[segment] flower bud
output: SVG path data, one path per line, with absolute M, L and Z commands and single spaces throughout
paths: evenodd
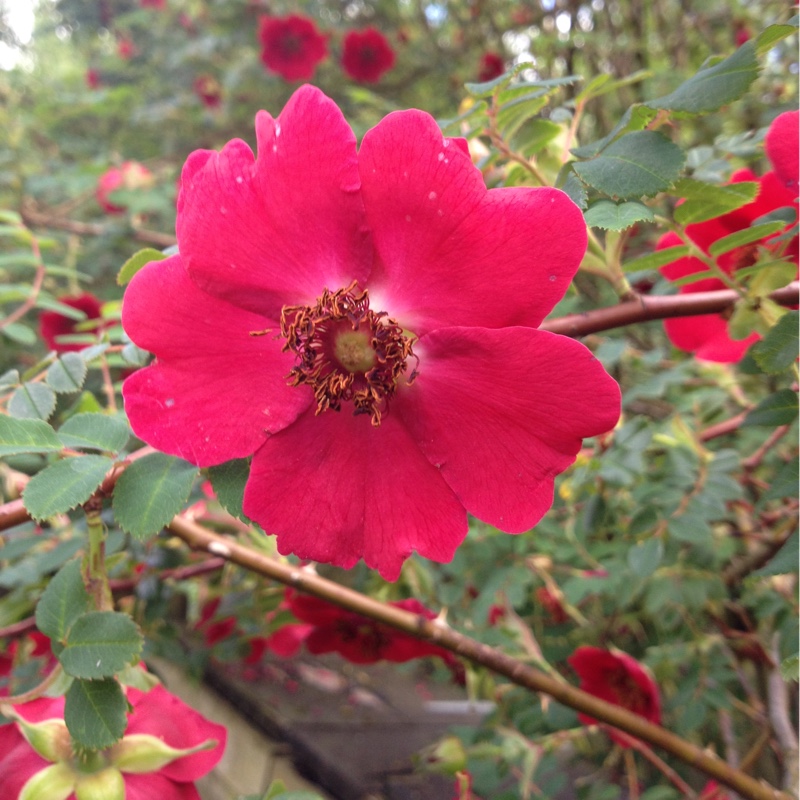
M 146 773 L 155 772 L 178 759 L 204 750 L 211 749 L 217 745 L 217 740 L 210 739 L 192 748 L 184 749 L 175 749 L 166 744 L 163 740 L 148 734 L 133 734 L 125 737 L 111 748 L 109 752 L 110 762 L 119 770 L 130 773 Z
M 114 767 L 109 767 L 101 771 L 93 773 L 80 775 L 75 786 L 75 792 L 76 800 L 125 800 L 125 788 L 124 779 L 120 771 Z
M 426 749 L 422 753 L 425 768 L 437 772 L 450 775 L 454 775 L 466 767 L 466 753 L 460 740 L 454 736 L 446 736 L 437 743 Z
M 60 763 L 50 765 L 31 776 L 23 786 L 18 796 L 18 800 L 66 800 L 73 792 L 76 776 L 70 767 L 65 764 Z

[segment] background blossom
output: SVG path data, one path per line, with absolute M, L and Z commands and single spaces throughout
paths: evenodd
M 396 56 L 393 49 L 382 33 L 373 27 L 369 27 L 362 31 L 351 31 L 344 38 L 343 44 L 342 67 L 347 75 L 357 81 L 369 83 L 375 83 L 388 71 L 394 66 Z
M 655 681 L 640 663 L 627 654 L 588 646 L 580 646 L 567 660 L 580 678 L 580 689 L 610 703 L 621 706 L 655 724 L 661 724 L 660 694 Z M 613 741 L 623 747 L 630 747 L 629 735 L 609 727 L 608 732 Z M 579 712 L 579 719 L 586 725 L 596 724 L 597 720 Z
M 262 16 L 259 23 L 259 39 L 262 46 L 261 59 L 267 69 L 282 76 L 286 81 L 306 80 L 312 77 L 317 66 L 327 55 L 327 36 L 319 32 L 313 20 L 297 14 L 292 14 L 284 18 Z
M 40 314 L 39 321 L 40 334 L 49 348 L 58 352 L 78 351 L 87 346 L 86 344 L 60 341 L 58 337 L 75 335 L 79 333 L 89 334 L 94 331 L 78 331 L 77 327 L 88 320 L 101 320 L 101 301 L 91 293 L 83 293 L 76 296 L 59 297 L 60 303 L 83 312 L 85 316 L 85 320 L 76 320 L 54 311 L 45 311 Z
M 131 190 L 149 187 L 153 181 L 152 173 L 143 165 L 135 161 L 126 161 L 118 167 L 112 167 L 102 174 L 98 180 L 95 193 L 97 201 L 104 211 L 109 214 L 123 214 L 127 210 L 126 206 L 117 204 L 111 201 L 110 194 L 117 190 Z

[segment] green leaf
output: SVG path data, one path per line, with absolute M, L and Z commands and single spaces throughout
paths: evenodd
M 47 384 L 57 393 L 70 393 L 78 391 L 82 388 L 87 372 L 86 362 L 81 356 L 73 352 L 68 352 L 60 356 L 48 369 L 46 375 Z
M 242 507 L 244 488 L 249 476 L 250 463 L 248 459 L 237 459 L 209 468 L 207 472 L 213 488 L 218 500 L 229 513 L 245 521 L 250 522 L 243 512 Z
M 92 413 L 82 413 L 69 418 L 61 427 L 58 432 L 58 437 L 65 448 L 98 450 L 117 453 L 126 445 L 131 433 L 128 423 L 124 418 Z
M 768 490 L 762 497 L 763 501 L 796 497 L 798 494 L 798 485 L 800 482 L 800 464 L 797 459 L 791 458 L 782 466 L 774 477 Z
M 755 344 L 752 349 L 752 355 L 763 372 L 770 374 L 778 374 L 792 366 L 798 358 L 799 351 L 798 334 L 798 326 L 800 322 L 800 311 L 790 311 L 782 316 L 762 341 Z
M 756 40 L 756 45 L 757 55 L 761 57 L 774 47 L 775 44 L 787 37 L 797 33 L 797 25 L 787 24 L 772 24 L 760 33 Z
M 575 103 L 585 103 L 592 99 L 602 96 L 651 77 L 652 73 L 647 70 L 640 70 L 626 77 L 616 80 L 611 80 L 612 76 L 607 73 L 600 74 L 590 81 L 588 85 L 575 97 Z
M 782 222 L 771 222 L 754 226 L 728 235 L 711 244 L 709 248 L 710 256 L 717 257 L 733 250 L 737 248 L 768 237 L 784 228 L 785 224 Z
M 37 628 L 55 642 L 62 642 L 75 621 L 90 608 L 90 598 L 85 588 L 81 572 L 81 559 L 67 562 L 49 582 L 37 605 L 35 615 Z
M 122 738 L 127 726 L 127 701 L 119 683 L 112 678 L 91 681 L 75 680 L 65 695 L 64 719 L 69 732 L 78 744 L 88 749 L 101 749 L 109 747 Z
M 560 187 L 581 210 L 585 210 L 588 204 L 587 199 L 587 192 L 585 187 L 571 169 L 566 178 Z
M 756 44 L 749 40 L 731 55 L 711 66 L 702 69 L 669 94 L 645 103 L 651 108 L 696 114 L 714 111 L 740 98 L 747 90 L 758 75 L 759 65 L 756 55 Z
M 6 325 L 0 329 L 1 333 L 16 343 L 24 345 L 34 345 L 37 341 L 36 333 L 29 327 L 22 323 L 15 322 Z
M 662 540 L 657 538 L 651 538 L 646 541 L 633 546 L 628 550 L 627 557 L 628 564 L 631 570 L 639 577 L 644 578 L 648 577 L 657 569 L 661 562 L 664 554 L 664 546 Z
M 653 131 L 639 131 L 625 134 L 606 148 L 596 157 L 589 161 L 575 163 L 573 167 L 578 176 L 586 183 L 609 196 L 622 199 L 654 195 L 669 188 L 677 178 L 683 166 L 685 156 L 680 148 L 660 133 Z
M 128 363 L 138 367 L 146 366 L 149 360 L 150 355 L 147 351 L 142 349 L 131 343 L 124 346 L 121 352 L 122 358 Z
M 766 565 L 750 575 L 757 577 L 765 577 L 774 575 L 795 573 L 797 571 L 798 559 L 800 556 L 800 538 L 796 530 Z
M 599 140 L 571 149 L 571 153 L 581 159 L 590 158 L 598 154 L 613 141 L 625 133 L 643 130 L 657 115 L 656 111 L 639 104 L 627 108 L 620 121 L 610 133 Z
M 62 446 L 50 425 L 40 419 L 18 419 L 4 415 L 0 415 L 0 457 L 22 453 L 42 453 L 62 450 Z
M 797 395 L 793 390 L 783 389 L 769 396 L 759 403 L 757 407 L 750 412 L 743 422 L 741 426 L 761 425 L 775 427 L 790 424 L 797 419 L 798 411 L 798 402 Z
M 67 673 L 77 678 L 86 679 L 94 679 L 110 677 L 138 659 L 143 646 L 143 637 L 135 622 L 125 613 L 106 611 L 89 611 L 75 619 L 68 633 L 64 648 L 58 658 Z
M 0 390 L 5 390 L 19 384 L 20 380 L 20 375 L 18 370 L 12 368 L 0 375 Z
M 62 459 L 33 476 L 23 491 L 22 499 L 26 509 L 36 520 L 44 520 L 56 514 L 63 513 L 85 502 L 102 482 L 114 463 L 112 459 L 97 454 Z
M 684 225 L 704 221 L 725 214 L 751 202 L 759 192 L 759 183 L 744 181 L 723 185 L 711 184 L 684 177 L 677 182 L 673 190 L 675 195 L 686 198 L 686 202 L 676 207 L 674 214 L 676 221 Z
M 547 119 L 535 118 L 527 121 L 516 134 L 513 143 L 513 148 L 529 158 L 540 152 L 561 133 L 563 127 Z
M 780 670 L 783 680 L 788 681 L 798 681 L 800 664 L 800 656 L 796 655 L 784 660 L 780 666 Z
M 134 461 L 122 474 L 116 484 L 113 497 L 113 508 L 117 521 L 124 530 L 139 538 L 145 538 L 158 532 L 182 509 L 188 497 L 198 469 L 184 460 L 159 453 L 155 453 Z
M 690 248 L 685 245 L 678 245 L 641 256 L 623 264 L 623 268 L 625 272 L 634 272 L 658 269 L 663 266 L 686 256 L 690 253 Z
M 168 257 L 162 252 L 152 248 L 145 248 L 138 251 L 129 258 L 123 265 L 119 271 L 117 277 L 117 284 L 123 286 L 127 284 L 137 272 L 150 262 L 163 260 Z
M 654 214 L 647 206 L 635 201 L 630 201 L 618 204 L 605 200 L 600 200 L 591 205 L 585 214 L 585 219 L 588 226 L 617 231 L 621 231 L 641 221 L 654 221 Z
M 46 420 L 50 417 L 55 407 L 56 401 L 56 395 L 49 387 L 41 383 L 26 382 L 12 394 L 8 404 L 8 412 L 12 417 Z

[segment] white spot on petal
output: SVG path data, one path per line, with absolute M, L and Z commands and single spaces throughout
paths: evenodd
M 165 405 L 168 409 L 169 408 L 173 407 L 175 404 L 175 400 L 172 398 L 167 398 L 165 401 Z
M 243 181 L 243 177 L 239 175 L 240 176 L 236 176 L 235 181 L 236 179 L 236 183 L 241 184 Z
M 442 152 L 440 152 L 437 157 L 439 161 L 443 161 L 444 159 L 444 153 Z
M 428 199 L 432 201 L 437 199 L 437 194 L 435 191 L 431 191 L 428 196 Z
M 551 282 L 555 282 L 556 280 L 556 276 L 554 275 L 550 275 L 549 277 L 549 281 Z

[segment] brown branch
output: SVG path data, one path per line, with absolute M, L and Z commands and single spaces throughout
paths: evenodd
M 733 289 L 666 296 L 640 296 L 636 299 L 613 306 L 545 321 L 540 325 L 540 329 L 575 337 L 646 321 L 723 312 L 733 306 L 740 297 Z M 782 306 L 792 306 L 800 304 L 800 283 L 796 281 L 768 295 L 771 299 Z
M 443 624 L 386 604 L 325 579 L 307 570 L 282 563 L 207 530 L 183 518 L 175 517 L 168 529 L 193 549 L 204 551 L 223 558 L 244 568 L 425 640 L 430 641 L 507 678 L 514 683 L 535 692 L 545 693 L 559 702 L 660 748 L 733 789 L 749 800 L 790 800 L 788 795 L 731 767 L 721 759 L 701 749 L 668 731 L 623 708 L 601 700 L 507 655 L 501 651 L 476 641 Z
M 23 205 L 20 212 L 23 220 L 27 226 L 60 230 L 84 236 L 102 236 L 108 234 L 108 226 L 103 224 L 82 222 L 41 212 L 28 205 Z M 142 228 L 135 228 L 130 231 L 130 235 L 137 240 L 164 248 L 175 245 L 178 240 L 172 235 Z

